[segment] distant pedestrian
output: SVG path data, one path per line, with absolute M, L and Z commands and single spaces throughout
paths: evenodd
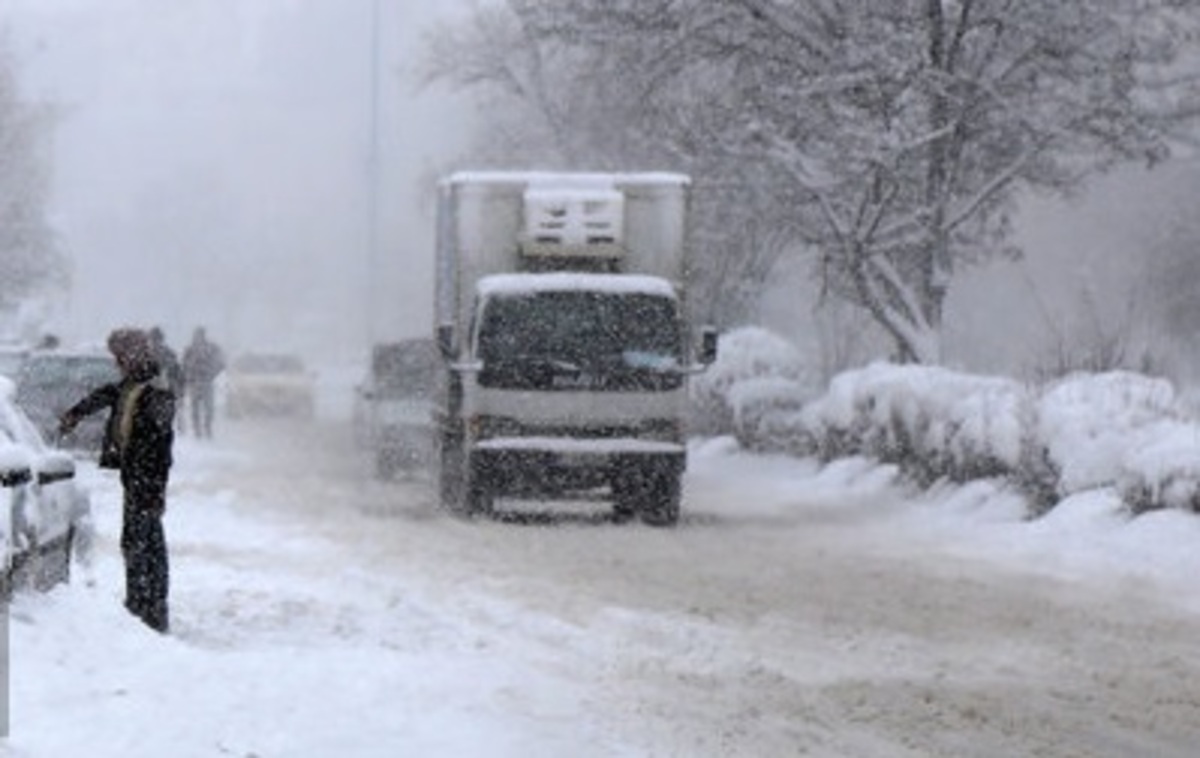
M 166 543 L 162 523 L 166 505 L 166 492 L 172 459 L 174 398 L 160 369 L 148 333 L 135 329 L 119 329 L 109 334 L 108 345 L 121 373 L 120 381 L 101 386 L 66 411 L 60 419 L 60 432 L 69 433 L 83 417 L 104 409 L 109 413 L 99 464 L 103 468 L 119 469 L 123 492 L 123 518 L 120 544 L 126 567 L 126 608 L 151 628 L 163 633 L 169 630 L 168 607 L 169 569 Z
M 197 437 L 211 438 L 214 413 L 215 391 L 214 387 L 215 379 L 225 369 L 225 361 L 223 353 L 219 346 L 208 340 L 204 327 L 197 327 L 194 332 L 192 341 L 184 351 L 182 367 L 191 409 L 193 429 Z
M 184 431 L 184 419 L 186 414 L 180 412 L 184 401 L 186 385 L 181 363 L 175 352 L 167 345 L 163 331 L 160 327 L 154 326 L 148 332 L 153 353 L 159 364 L 160 370 L 174 396 L 176 409 L 176 425 L 180 432 Z

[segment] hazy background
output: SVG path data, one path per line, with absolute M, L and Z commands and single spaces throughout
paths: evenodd
M 231 350 L 274 347 L 300 351 L 316 362 L 361 359 L 371 340 L 429 334 L 432 212 L 427 181 L 461 135 L 459 110 L 435 95 L 417 91 L 410 75 L 427 22 L 456 4 L 382 0 L 0 0 L 0 14 L 28 96 L 55 104 L 61 115 L 55 139 L 54 222 L 73 265 L 73 288 L 51 315 L 51 324 L 68 342 L 101 340 L 110 328 L 123 324 L 160 324 L 178 347 L 199 324 Z M 378 166 L 378 245 L 370 246 L 373 144 Z
M 69 343 L 99 341 L 114 325 L 160 324 L 178 348 L 199 324 L 230 350 L 275 348 L 299 351 L 315 364 L 362 361 L 372 341 L 430 334 L 432 278 L 432 179 L 466 143 L 470 109 L 438 92 L 418 91 L 411 73 L 421 54 L 419 45 L 432 20 L 471 6 L 464 0 L 0 0 L 0 15 L 28 95 L 58 108 L 52 217 L 73 265 L 73 289 L 48 312 L 50 326 Z M 1140 267 L 1143 249 L 1173 202 L 1169 174 L 1127 170 L 1099 182 L 1084 199 L 1067 202 L 1030 198 L 1020 219 L 1018 238 L 1029 254 L 1025 263 L 992 265 L 956 280 L 947 308 L 946 362 L 976 370 L 1011 370 L 1048 331 L 1067 331 L 1082 292 L 1090 290 L 1108 318 L 1124 318 L 1127 286 Z M 789 285 L 768 296 L 765 324 L 793 337 L 804 327 L 808 312 Z M 377 243 L 371 245 L 373 165 L 377 170 Z

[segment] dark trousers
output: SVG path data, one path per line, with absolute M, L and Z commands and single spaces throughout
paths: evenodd
M 198 437 L 211 438 L 214 413 L 214 404 L 215 396 L 213 382 L 195 382 L 189 385 L 189 398 L 191 409 L 193 433 Z
M 167 632 L 169 627 L 167 602 L 169 583 L 168 557 L 162 521 L 163 494 L 139 495 L 126 491 L 121 544 L 126 570 L 126 608 L 149 626 L 159 632 Z

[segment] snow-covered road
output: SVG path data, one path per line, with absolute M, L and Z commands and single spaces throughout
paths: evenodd
M 723 440 L 696 447 L 686 487 L 684 523 L 676 530 L 609 524 L 589 510 L 468 524 L 438 514 L 427 481 L 377 483 L 344 427 L 227 424 L 214 444 L 181 439 L 167 525 L 172 552 L 173 635 L 163 639 L 143 630 L 121 612 L 115 485 L 91 469 L 100 533 L 95 564 L 71 586 L 42 597 L 20 597 L 12 609 L 12 736 L 2 755 L 236 756 L 626 756 L 1192 756 L 1200 742 L 1200 610 L 1187 593 L 1195 564 L 1151 572 L 1076 549 L 1071 561 L 1053 552 L 1064 540 L 1013 519 L 1013 499 L 984 487 L 909 498 L 891 484 L 886 471 L 852 461 L 819 471 L 809 463 L 741 455 Z M 1200 539 L 1196 524 L 1173 515 L 1160 528 Z

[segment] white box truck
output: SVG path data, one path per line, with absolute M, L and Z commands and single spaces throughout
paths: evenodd
M 463 172 L 440 182 L 435 310 L 436 337 L 445 367 L 438 408 L 440 497 L 445 506 L 464 515 L 489 514 L 497 497 L 536 499 L 611 499 L 615 518 L 671 526 L 679 519 L 682 475 L 686 464 L 685 425 L 688 377 L 715 359 L 716 330 L 695 327 L 687 302 L 687 220 L 690 181 L 685 175 L 662 173 Z

